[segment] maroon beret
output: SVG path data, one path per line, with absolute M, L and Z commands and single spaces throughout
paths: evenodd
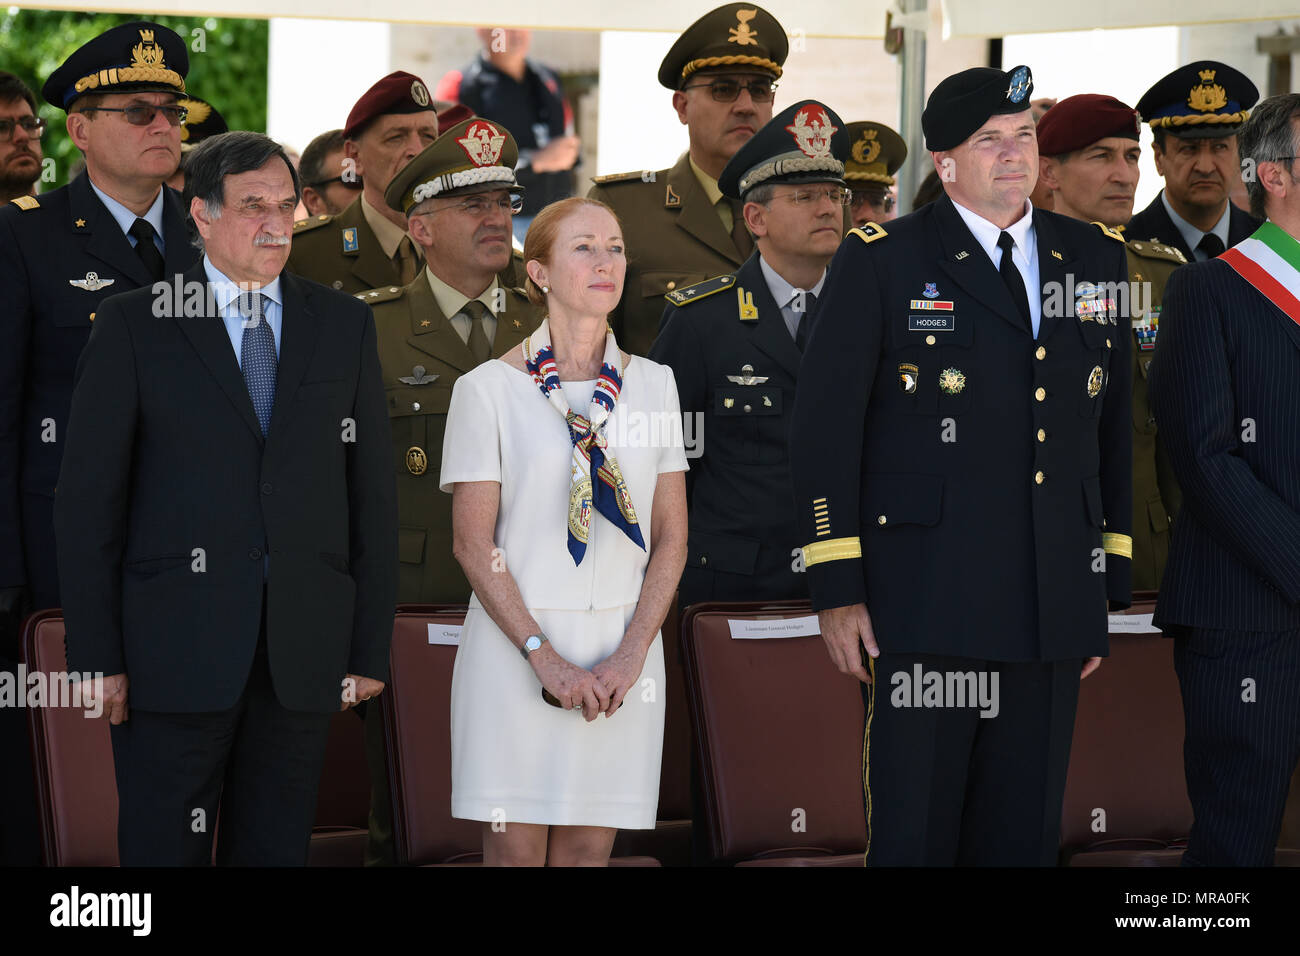
M 472 109 L 462 104 L 451 104 L 438 113 L 438 131 L 440 136 L 450 129 L 469 119 L 475 115 Z
M 1038 151 L 1041 156 L 1058 156 L 1081 149 L 1107 137 L 1123 137 L 1135 140 L 1140 139 L 1140 122 L 1137 111 L 1112 96 L 1097 94 L 1078 94 L 1061 100 L 1049 108 L 1037 124 Z
M 426 86 L 421 79 L 412 74 L 402 71 L 396 71 L 376 82 L 356 103 L 349 114 L 344 129 L 344 136 L 351 139 L 360 134 L 366 125 L 379 116 L 389 114 L 404 114 L 425 111 L 436 112 L 432 99 Z

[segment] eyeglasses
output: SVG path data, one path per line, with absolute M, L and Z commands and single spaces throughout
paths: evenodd
M 363 188 L 363 183 L 361 179 L 356 177 L 349 179 L 348 180 L 341 176 L 332 178 L 303 184 L 304 186 L 308 186 L 320 190 L 332 184 L 339 184 L 350 190 L 359 190 Z
M 828 186 L 828 187 L 798 189 L 791 193 L 776 195 L 772 198 L 786 199 L 796 206 L 806 203 L 813 203 L 826 198 L 836 205 L 843 206 L 849 205 L 852 195 L 851 190 L 845 187 Z
M 710 82 L 695 84 L 683 87 L 683 90 L 702 88 L 708 88 L 713 100 L 717 102 L 729 103 L 737 100 L 742 89 L 748 91 L 752 101 L 756 103 L 767 103 L 773 100 L 778 84 L 768 80 L 753 80 L 742 84 L 738 81 L 729 79 L 716 79 Z
M 853 191 L 852 198 L 852 207 L 856 209 L 864 205 L 880 206 L 883 211 L 887 213 L 893 211 L 896 201 L 894 197 L 887 193 L 883 194 L 864 191 Z
M 31 138 L 38 139 L 42 136 L 46 128 L 46 121 L 42 118 L 27 116 L 16 120 L 12 119 L 0 119 L 0 142 L 6 142 L 10 141 L 16 128 L 20 126 Z
M 462 209 L 474 218 L 482 217 L 494 211 L 507 212 L 516 215 L 522 211 L 524 203 L 523 195 L 512 194 L 509 196 L 493 200 L 480 196 L 470 197 L 460 202 L 424 212 L 416 215 L 430 215 L 452 209 Z
M 179 126 L 184 120 L 188 114 L 188 108 L 181 106 L 135 105 L 123 108 L 91 107 L 84 108 L 83 112 L 97 111 L 122 113 L 130 125 L 143 127 L 151 124 L 156 114 L 162 112 L 172 127 Z

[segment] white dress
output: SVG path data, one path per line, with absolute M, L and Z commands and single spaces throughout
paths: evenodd
M 636 608 L 649 555 L 654 491 L 659 473 L 687 470 L 676 385 L 670 368 L 634 355 L 625 370 L 620 399 L 604 430 L 627 484 L 647 550 L 643 550 L 603 516 L 594 513 L 586 554 L 576 567 L 566 544 L 572 446 L 565 422 L 527 374 L 499 360 L 487 361 L 456 381 L 447 420 L 439 486 L 448 493 L 456 482 L 499 481 L 502 490 L 494 538 L 500 563 L 512 574 L 527 606 L 560 656 L 588 669 L 615 651 Z M 579 712 L 548 706 L 531 666 L 472 596 L 455 663 L 451 696 L 452 816 L 483 821 L 646 829 L 655 826 L 661 762 L 665 698 L 665 672 L 661 634 L 651 644 L 642 673 L 615 715 L 586 722 Z M 571 409 L 586 416 L 595 381 L 561 383 Z

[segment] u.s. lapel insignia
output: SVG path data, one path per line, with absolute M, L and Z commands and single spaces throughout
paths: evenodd
M 101 279 L 94 271 L 88 271 L 84 279 L 69 279 L 69 284 L 73 286 L 90 292 L 94 292 L 111 285 L 115 283 L 115 279 Z
M 766 383 L 768 380 L 768 376 L 755 376 L 752 365 L 747 364 L 742 367 L 740 375 L 730 375 L 726 376 L 729 381 L 736 384 L 746 386 Z
M 1096 398 L 1103 386 L 1103 373 L 1100 366 L 1095 366 L 1090 374 L 1087 384 L 1087 393 L 1089 398 Z
M 946 368 L 939 374 L 939 386 L 945 393 L 954 395 L 960 393 L 964 388 L 967 380 L 965 374 L 955 368 Z
M 969 253 L 965 250 L 961 250 L 954 257 L 956 261 L 961 261 L 968 257 Z
M 415 365 L 411 376 L 403 376 L 399 377 L 399 381 L 411 385 L 425 385 L 433 383 L 439 376 L 437 375 L 427 375 L 425 367 L 421 365 Z
M 743 321 L 753 321 L 759 318 L 758 311 L 753 301 L 753 294 L 745 291 L 743 287 L 737 286 L 737 296 L 739 312 L 739 319 Z
M 359 248 L 359 243 L 357 230 L 354 226 L 342 230 L 343 252 L 348 253 L 358 252 Z
M 898 366 L 899 380 L 902 391 L 907 394 L 912 394 L 916 392 L 919 378 L 919 369 L 915 364 L 903 363 Z
M 1063 254 L 1056 250 L 1051 250 L 1052 256 L 1058 260 L 1063 261 Z

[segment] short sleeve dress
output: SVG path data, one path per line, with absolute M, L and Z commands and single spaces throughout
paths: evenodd
M 445 434 L 439 486 L 448 493 L 457 482 L 498 481 L 502 489 L 494 539 L 500 565 L 514 576 L 525 603 L 560 656 L 582 667 L 590 668 L 616 650 L 635 611 L 650 552 L 654 490 L 660 473 L 687 470 L 676 381 L 668 367 L 634 356 L 629 360 L 616 410 L 605 425 L 605 436 L 626 480 L 646 548 L 642 549 L 602 516 L 594 516 L 584 559 L 576 566 L 567 548 L 571 445 L 566 424 L 528 374 L 497 360 L 484 363 L 455 382 Z M 662 636 L 655 636 L 641 675 L 616 714 L 587 723 L 578 712 L 548 706 L 532 668 L 472 595 L 455 662 L 451 699 L 453 816 L 472 820 L 645 829 L 655 825 L 663 739 L 665 681 Z M 586 415 L 595 381 L 562 383 L 570 408 Z

